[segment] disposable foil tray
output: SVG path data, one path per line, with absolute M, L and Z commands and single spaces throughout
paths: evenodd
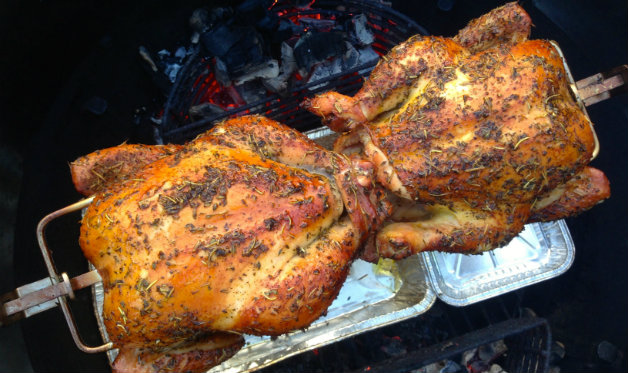
M 535 223 L 526 225 L 524 230 L 506 246 L 478 255 L 470 255 L 435 252 L 422 253 L 422 258 L 428 271 L 429 283 L 440 300 L 455 306 L 464 306 L 503 294 L 562 274 L 572 265 L 575 254 L 575 248 L 566 224 L 563 220 L 546 223 Z

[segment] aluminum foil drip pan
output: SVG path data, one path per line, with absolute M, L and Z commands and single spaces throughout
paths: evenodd
M 548 279 L 555 277 L 565 272 L 573 264 L 575 249 L 571 236 L 564 220 L 545 223 L 535 223 L 526 225 L 524 230 L 506 246 L 478 255 L 471 255 L 435 252 L 422 253 L 422 258 L 429 273 L 429 282 L 440 300 L 455 306 L 462 306 L 474 303 Z

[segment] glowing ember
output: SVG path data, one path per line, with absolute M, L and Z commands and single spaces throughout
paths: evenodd
M 299 7 L 292 6 L 282 7 L 282 1 L 276 0 L 268 8 L 268 12 L 283 29 L 291 29 L 291 35 L 283 35 L 283 40 L 268 43 L 263 47 L 275 53 L 268 56 L 269 61 L 280 61 L 278 71 L 272 70 L 272 62 L 268 62 L 265 66 L 255 66 L 244 74 L 253 74 L 245 79 L 234 75 L 221 61 L 219 56 L 205 59 L 206 67 L 196 79 L 191 87 L 192 94 L 189 98 L 192 108 L 197 109 L 207 102 L 226 111 L 230 111 L 277 93 L 285 95 L 289 88 L 321 80 L 331 75 L 338 74 L 358 65 L 374 62 L 386 49 L 382 44 L 377 45 L 377 50 L 371 49 L 370 43 L 375 40 L 375 36 L 369 29 L 373 27 L 366 16 L 349 14 L 342 20 L 338 19 L 336 13 L 312 8 L 314 1 Z M 250 86 L 241 83 L 253 80 L 259 85 L 264 88 L 262 94 L 253 95 L 242 90 Z M 299 109 L 295 107 L 285 108 L 287 115 L 295 114 Z M 348 77 L 355 78 L 360 76 L 355 72 Z M 232 20 L 225 20 L 224 24 L 231 25 Z M 203 111 L 195 110 L 196 116 Z M 333 43 L 328 40 L 329 36 L 334 39 Z M 215 23 L 213 28 L 222 27 Z M 359 28 L 362 35 L 356 35 Z M 215 115 L 215 109 L 208 112 Z M 249 110 L 237 114 L 247 114 Z M 222 48 L 218 45 L 214 50 Z M 367 40 L 368 45 L 362 41 Z

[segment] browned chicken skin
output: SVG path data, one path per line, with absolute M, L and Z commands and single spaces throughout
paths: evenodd
M 325 312 L 340 290 L 351 264 L 371 225 L 387 214 L 385 206 L 378 208 L 376 190 L 367 190 L 355 181 L 357 176 L 347 159 L 318 146 L 297 132 L 263 117 L 243 117 L 224 122 L 174 153 L 150 163 L 122 181 L 108 184 L 106 190 L 98 194 L 84 216 L 81 228 L 80 243 L 86 257 L 95 265 L 102 277 L 105 291 L 103 315 L 109 336 L 121 353 L 113 366 L 116 371 L 158 371 L 160 366 L 177 371 L 202 371 L 233 355 L 242 345 L 240 334 L 277 335 L 305 327 Z M 125 148 L 115 148 L 88 156 L 74 164 L 94 164 L 102 154 L 112 154 Z M 74 175 L 90 173 L 76 166 Z
M 378 64 L 361 90 L 352 98 L 332 92 L 320 95 L 305 104 L 335 131 L 345 132 L 336 143 L 335 150 L 370 160 L 374 164 L 377 181 L 400 198 L 396 205 L 412 205 L 414 200 L 426 205 L 420 219 L 399 216 L 378 232 L 375 245 L 364 256 L 371 261 L 381 256 L 399 259 L 420 251 L 433 250 L 470 253 L 486 251 L 506 243 L 522 230 L 524 223 L 533 220 L 558 219 L 588 208 L 609 195 L 608 183 L 600 171 L 597 178 L 583 178 L 580 182 L 596 183 L 587 189 L 596 191 L 585 203 L 555 195 L 580 179 L 573 176 L 590 174 L 585 167 L 590 161 L 596 143 L 591 123 L 572 97 L 561 57 L 550 42 L 541 40 L 526 41 L 532 23 L 525 12 L 517 3 L 510 3 L 473 21 L 454 38 L 415 36 L 397 46 Z M 553 199 L 553 213 L 535 208 L 536 202 Z M 560 203 L 570 203 L 569 208 L 560 208 Z
M 91 195 L 104 190 L 111 183 L 122 182 L 131 177 L 142 168 L 148 164 L 162 158 L 172 154 L 181 149 L 181 145 L 172 145 L 156 146 L 137 144 L 123 144 L 116 147 L 96 151 L 88 156 L 79 158 L 70 164 L 73 182 L 77 191 L 85 195 Z
M 473 53 L 484 50 L 504 44 L 513 44 L 526 41 L 529 36 L 532 22 L 525 10 L 516 3 L 513 2 L 497 8 L 488 13 L 470 21 L 467 26 L 460 30 L 453 40 L 465 48 L 471 53 Z

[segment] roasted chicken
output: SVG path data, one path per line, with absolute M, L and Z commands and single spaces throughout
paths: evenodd
M 335 145 L 335 150 L 372 162 L 375 168 L 376 181 L 394 194 L 395 212 L 364 255 L 366 260 L 374 260 L 381 256 L 399 259 L 418 252 L 432 250 L 469 253 L 478 253 L 503 245 L 520 232 L 526 222 L 564 218 L 590 207 L 609 196 L 608 182 L 602 172 L 589 167 L 596 141 L 591 123 L 570 92 L 563 62 L 555 47 L 547 40 L 527 40 L 531 24 L 530 18 L 517 3 L 509 3 L 473 21 L 453 38 L 416 36 L 397 46 L 381 59 L 360 91 L 353 98 L 329 91 L 305 103 L 306 108 L 322 117 L 325 124 L 342 134 Z M 587 198 L 573 198 L 584 194 Z
M 263 117 L 250 116 L 225 121 L 182 147 L 131 147 L 124 145 L 90 154 L 72 163 L 73 178 L 79 190 L 89 191 L 94 183 L 104 186 L 90 205 L 82 221 L 80 243 L 86 257 L 100 271 L 105 291 L 103 316 L 110 339 L 120 351 L 113 371 L 203 371 L 233 355 L 244 344 L 241 334 L 276 335 L 306 327 L 325 312 L 340 290 L 353 260 L 370 229 L 388 214 L 388 205 L 378 203 L 380 190 L 358 180 L 369 178 L 368 167 L 359 170 L 345 158 L 318 146 L 300 133 Z M 151 161 L 144 162 L 143 151 Z M 121 169 L 131 172 L 122 176 Z M 98 172 L 105 169 L 117 172 Z

